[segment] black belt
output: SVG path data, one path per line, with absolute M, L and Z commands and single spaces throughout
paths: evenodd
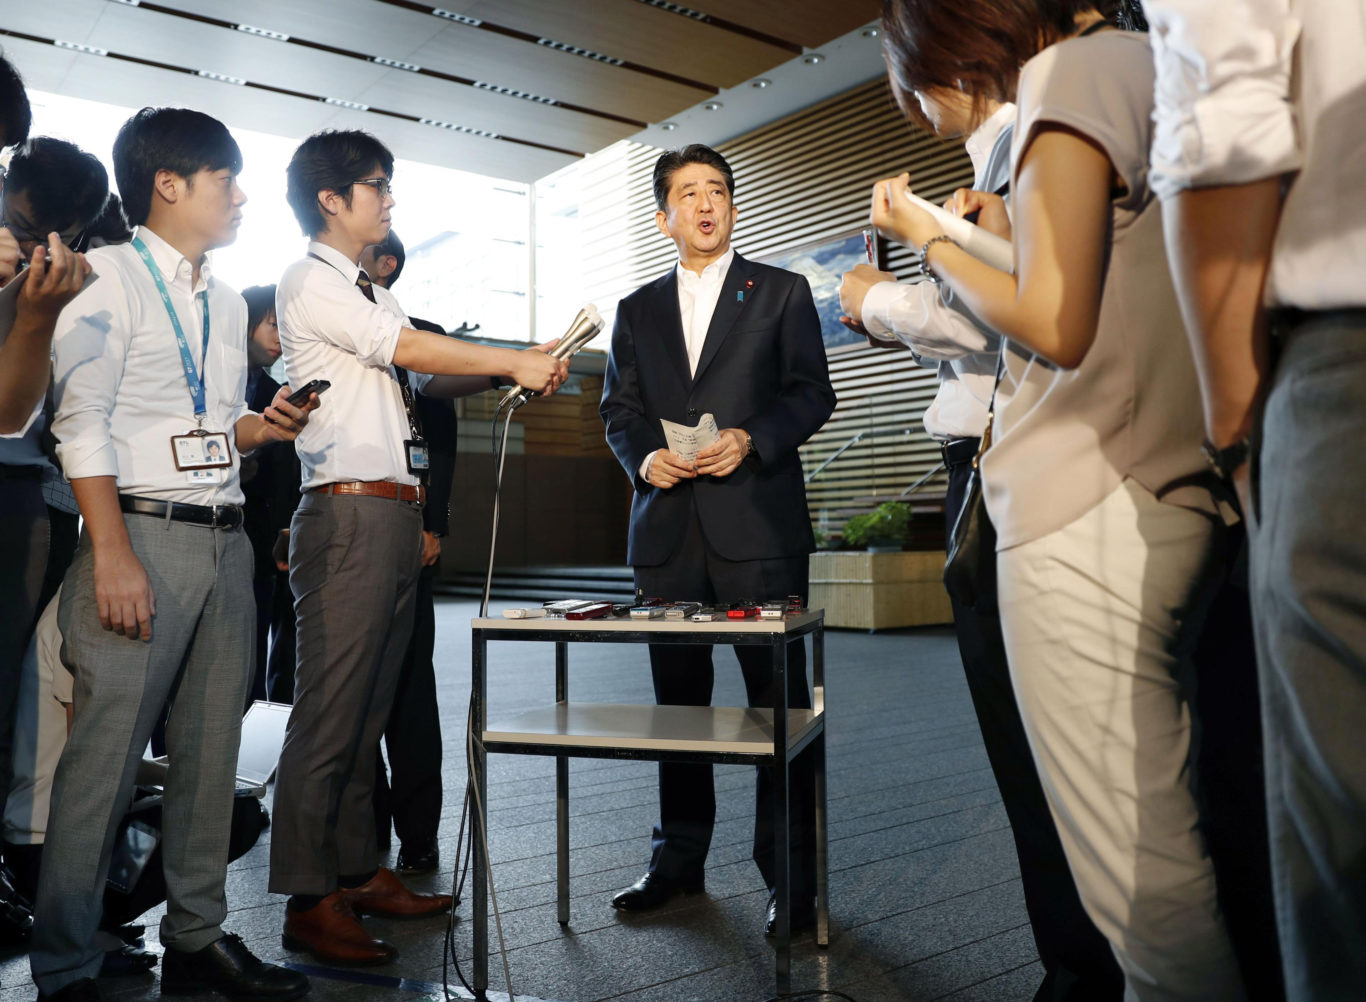
M 963 438 L 944 443 L 940 445 L 942 459 L 946 469 L 970 463 L 980 448 L 981 438 Z
M 1313 321 L 1338 319 L 1359 325 L 1366 322 L 1366 307 L 1349 307 L 1320 310 L 1307 310 L 1296 307 L 1276 307 L 1268 310 L 1268 317 L 1273 335 L 1280 338 L 1289 336 L 1302 326 Z
M 0 464 L 0 480 L 40 482 L 44 479 L 46 467 L 35 465 L 20 465 Z
M 122 512 L 166 518 L 172 521 L 230 530 L 239 528 L 242 524 L 244 510 L 238 505 L 221 505 L 207 506 L 161 500 L 121 494 L 119 500 Z

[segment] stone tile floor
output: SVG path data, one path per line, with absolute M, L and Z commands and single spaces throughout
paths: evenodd
M 1013 1002 L 1031 999 L 1042 975 L 1029 930 L 1009 827 L 987 762 L 950 630 L 927 629 L 868 634 L 832 630 L 826 638 L 831 942 L 823 951 L 807 937 L 794 945 L 792 989 L 799 999 L 802 991 L 837 990 L 859 1002 Z M 563 929 L 555 920 L 554 759 L 492 755 L 489 782 L 490 849 L 515 998 L 561 1002 L 764 1002 L 774 996 L 773 953 L 761 931 L 766 890 L 750 858 L 754 770 L 744 766 L 716 766 L 718 818 L 707 868 L 707 894 L 682 898 L 645 917 L 620 915 L 609 906 L 610 895 L 643 873 L 657 804 L 654 763 L 571 759 L 571 922 Z M 368 919 L 366 924 L 401 949 L 396 963 L 366 972 L 313 971 L 311 998 L 319 1002 L 440 998 L 445 927 L 441 919 L 403 922 Z M 469 688 L 468 621 L 478 608 L 471 601 L 437 601 L 438 690 L 445 728 L 446 797 L 441 834 L 442 872 L 415 885 L 450 889 L 465 776 L 465 714 Z M 230 868 L 228 926 L 262 958 L 307 965 L 309 958 L 282 950 L 279 935 L 284 899 L 266 893 L 269 829 L 258 845 Z M 644 650 L 632 646 L 582 645 L 570 650 L 571 693 L 576 700 L 649 703 L 652 689 Z M 553 654 L 547 645 L 491 644 L 490 703 L 494 713 L 553 699 Z M 0 958 L 0 1002 L 34 999 L 25 955 Z M 715 703 L 741 703 L 744 690 L 731 652 L 718 649 Z M 159 998 L 156 975 L 103 982 L 110 999 L 133 1002 Z M 455 952 L 468 977 L 471 955 L 468 902 L 455 925 Z M 491 998 L 507 998 L 499 958 L 490 957 Z M 157 949 L 155 912 L 148 914 L 149 946 Z M 451 970 L 452 998 L 466 998 Z

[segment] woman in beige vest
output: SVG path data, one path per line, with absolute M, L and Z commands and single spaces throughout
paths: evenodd
M 957 212 L 979 211 L 978 224 L 1014 240 L 1015 274 L 995 270 L 956 246 L 931 217 L 906 200 L 907 175 L 880 182 L 874 189 L 872 219 L 884 235 L 921 250 L 926 276 L 949 286 L 973 313 L 1007 337 L 995 407 L 994 443 L 982 460 L 985 497 L 998 537 L 999 600 L 1010 669 L 1036 762 L 1083 902 L 1121 961 L 1128 999 L 1215 1002 L 1243 999 L 1243 988 L 1216 899 L 1214 873 L 1200 833 L 1187 770 L 1191 715 L 1177 679 L 1201 611 L 1203 585 L 1220 524 L 1218 507 L 1203 483 L 1202 428 L 1196 378 L 1166 264 L 1159 207 L 1146 182 L 1154 68 L 1145 36 L 1115 30 L 1088 0 L 893 0 L 886 5 L 884 46 L 893 87 L 904 93 L 957 87 L 977 97 L 1018 103 L 1012 160 L 1013 231 L 998 197 L 957 192 Z

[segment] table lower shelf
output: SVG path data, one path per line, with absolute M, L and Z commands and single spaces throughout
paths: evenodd
M 500 751 L 511 745 L 523 750 L 586 756 L 658 753 L 705 756 L 732 756 L 773 757 L 773 710 L 755 708 L 583 703 L 570 702 L 539 707 L 489 722 L 482 737 L 488 751 Z M 800 748 L 816 729 L 823 728 L 823 717 L 810 710 L 788 710 L 788 748 Z

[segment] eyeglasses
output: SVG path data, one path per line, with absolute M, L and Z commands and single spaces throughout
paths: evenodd
M 4 218 L 3 202 L 0 198 L 0 227 L 8 230 L 16 241 L 21 243 L 30 241 L 43 246 L 47 245 L 48 236 L 47 231 L 41 232 L 10 220 Z M 73 231 L 58 232 L 60 241 L 74 251 L 83 252 L 88 244 L 87 227 L 82 227 Z
M 376 190 L 380 197 L 384 197 L 393 194 L 393 188 L 388 178 L 368 178 L 364 179 L 357 179 L 351 182 L 353 184 L 362 184 L 370 186 Z

